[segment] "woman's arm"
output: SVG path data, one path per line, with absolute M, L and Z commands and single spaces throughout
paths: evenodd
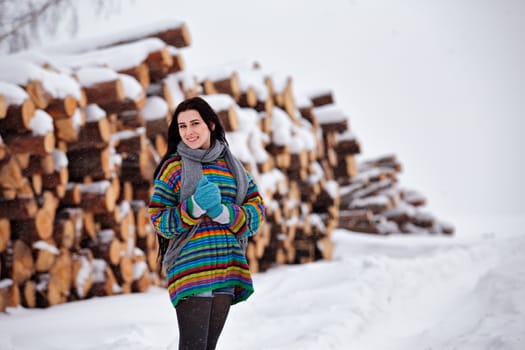
M 153 193 L 150 199 L 148 210 L 151 220 L 155 232 L 169 239 L 186 232 L 199 222 L 199 218 L 194 218 L 189 214 L 193 212 L 191 199 L 180 202 L 181 164 L 180 158 L 167 159 L 165 166 L 161 170 L 157 178 L 154 183 Z
M 265 219 L 265 210 L 263 200 L 260 194 L 257 186 L 250 175 L 248 173 L 249 185 L 244 203 L 240 206 L 234 203 L 223 203 L 228 211 L 229 213 L 230 221 L 226 224 L 229 228 L 238 238 L 243 237 L 247 237 L 255 235 Z

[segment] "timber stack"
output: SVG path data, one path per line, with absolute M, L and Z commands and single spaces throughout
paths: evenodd
M 54 54 L 27 52 L 1 58 L 0 93 L 0 312 L 11 306 L 43 307 L 92 297 L 146 291 L 150 285 L 163 285 L 164 273 L 158 261 L 156 239 L 146 212 L 153 181 L 153 171 L 166 150 L 166 132 L 174 109 L 184 98 L 201 95 L 211 104 L 223 121 L 232 150 L 254 176 L 265 199 L 267 219 L 260 231 L 249 242 L 247 257 L 253 272 L 264 271 L 277 264 L 295 264 L 330 258 L 332 253 L 331 232 L 339 226 L 369 233 L 369 226 L 347 225 L 349 216 L 360 212 L 372 222 L 382 215 L 393 221 L 429 226 L 424 217 L 406 219 L 388 212 L 393 207 L 358 207 L 358 201 L 373 193 L 388 192 L 387 187 L 373 191 L 373 174 L 382 173 L 394 177 L 390 161 L 369 162 L 358 165 L 355 158 L 361 149 L 348 124 L 348 118 L 336 105 L 329 90 L 298 97 L 289 76 L 281 77 L 265 73 L 259 64 L 212 67 L 202 72 L 189 72 L 185 68 L 182 52 L 192 43 L 185 22 L 171 21 L 143 31 L 80 46 L 73 52 Z M 402 192 L 403 200 L 414 205 L 419 202 L 412 193 Z

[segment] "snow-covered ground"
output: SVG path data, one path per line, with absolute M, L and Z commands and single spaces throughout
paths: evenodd
M 525 346 L 525 231 L 514 234 L 500 235 L 492 233 L 459 237 L 399 235 L 378 237 L 337 230 L 333 233 L 335 248 L 333 259 L 309 264 L 277 267 L 254 276 L 256 292 L 248 301 L 233 307 L 217 349 L 283 349 L 368 349 L 438 350 L 455 349 L 470 350 L 493 349 L 523 350 Z M 165 289 L 153 288 L 147 293 L 98 298 L 56 306 L 45 310 L 8 309 L 8 314 L 0 314 L 0 349 L 5 350 L 47 349 L 88 350 L 177 349 L 177 321 Z

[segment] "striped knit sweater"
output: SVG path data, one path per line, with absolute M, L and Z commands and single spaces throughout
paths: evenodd
M 214 163 L 203 163 L 202 168 L 203 175 L 220 187 L 222 202 L 228 208 L 230 215 L 230 223 L 222 225 L 205 215 L 200 218 L 192 217 L 194 203 L 191 196 L 186 200 L 180 203 L 180 189 L 182 169 L 181 157 L 175 155 L 166 161 L 155 182 L 148 210 L 156 233 L 170 239 L 186 233 L 201 220 L 201 224 L 190 241 L 182 249 L 173 268 L 167 271 L 168 288 L 172 305 L 176 306 L 182 298 L 199 293 L 225 287 L 234 287 L 235 293 L 232 304 L 246 300 L 254 291 L 248 264 L 236 237 L 254 235 L 262 223 L 265 215 L 263 202 L 253 178 L 248 173 L 249 185 L 243 206 L 235 205 L 236 182 L 224 159 L 220 158 Z

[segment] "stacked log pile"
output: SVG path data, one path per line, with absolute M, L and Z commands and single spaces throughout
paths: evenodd
M 257 181 L 265 200 L 267 219 L 260 231 L 249 242 L 247 257 L 253 272 L 264 271 L 277 264 L 295 264 L 330 258 L 332 253 L 331 233 L 338 225 L 357 231 L 384 233 L 377 228 L 378 215 L 397 225 L 398 231 L 411 232 L 422 227 L 437 227 L 430 217 L 401 213 L 393 202 L 416 206 L 424 204 L 413 192 L 394 192 L 396 160 L 382 160 L 357 164 L 355 157 L 361 148 L 350 129 L 348 118 L 336 105 L 330 91 L 323 91 L 307 96 L 297 96 L 291 77 L 266 74 L 258 64 L 214 67 L 204 72 L 186 72 L 181 50 L 191 44 L 185 23 L 178 22 L 138 34 L 133 32 L 113 42 L 99 42 L 67 54 L 37 54 L 29 52 L 1 59 L 0 79 L 0 313 L 9 306 L 42 307 L 97 296 L 146 291 L 150 285 L 163 285 L 164 273 L 157 259 L 157 244 L 147 213 L 155 166 L 166 150 L 166 132 L 176 105 L 186 97 L 201 95 L 207 99 L 223 121 L 232 150 L 241 160 Z M 389 205 L 371 199 L 373 195 L 383 195 L 392 201 Z

